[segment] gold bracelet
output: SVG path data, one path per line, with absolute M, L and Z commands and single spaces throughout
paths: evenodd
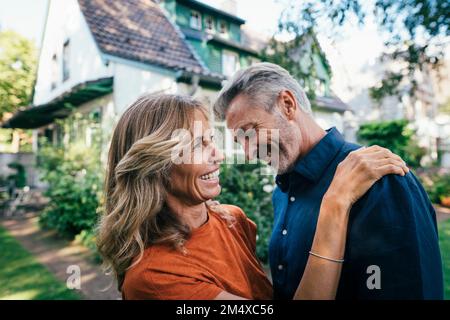
M 311 251 L 309 251 L 309 254 L 316 257 L 327 260 L 333 262 L 337 263 L 341 263 L 341 265 L 344 261 L 344 259 L 335 259 L 326 257 L 315 253 Z

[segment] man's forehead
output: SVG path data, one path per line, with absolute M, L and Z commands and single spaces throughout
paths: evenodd
M 245 107 L 245 111 L 243 108 L 236 109 L 238 108 L 230 108 L 227 113 L 225 119 L 226 119 L 227 127 L 234 130 L 242 128 L 242 129 L 246 129 L 252 126 L 252 125 L 258 117 L 256 113 L 253 109 L 249 107 Z

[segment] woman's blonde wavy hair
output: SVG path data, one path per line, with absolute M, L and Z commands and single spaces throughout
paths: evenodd
M 180 141 L 172 138 L 172 133 L 178 129 L 191 129 L 194 119 L 194 110 L 199 110 L 208 118 L 208 111 L 200 102 L 190 97 L 177 95 L 159 94 L 142 96 L 127 109 L 118 122 L 113 134 L 109 151 L 107 170 L 105 181 L 105 212 L 100 221 L 97 234 L 97 246 L 107 269 L 114 272 L 117 279 L 119 290 L 121 290 L 126 270 L 140 261 L 146 248 L 153 244 L 167 244 L 174 248 L 183 250 L 183 245 L 190 235 L 190 229 L 177 214 L 170 211 L 164 202 L 169 183 L 169 176 L 172 165 L 172 153 L 174 148 L 180 145 Z M 217 212 L 230 222 L 234 220 L 220 205 L 207 203 L 208 207 Z

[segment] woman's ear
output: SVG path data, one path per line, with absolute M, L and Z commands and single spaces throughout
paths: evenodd
M 289 121 L 290 120 L 294 119 L 295 114 L 297 110 L 297 105 L 295 97 L 290 90 L 284 90 L 279 93 L 279 95 L 278 100 L 281 111 L 286 117 Z

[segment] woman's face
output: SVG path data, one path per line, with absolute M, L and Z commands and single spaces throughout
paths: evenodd
M 194 116 L 195 123 L 192 136 L 193 140 L 191 151 L 191 155 L 187 157 L 183 157 L 184 163 L 174 165 L 171 171 L 170 178 L 169 192 L 184 203 L 192 205 L 199 204 L 220 195 L 221 188 L 219 181 L 219 166 L 223 159 L 223 155 L 217 148 L 213 141 L 213 131 L 210 127 L 208 121 L 201 111 L 195 111 Z

